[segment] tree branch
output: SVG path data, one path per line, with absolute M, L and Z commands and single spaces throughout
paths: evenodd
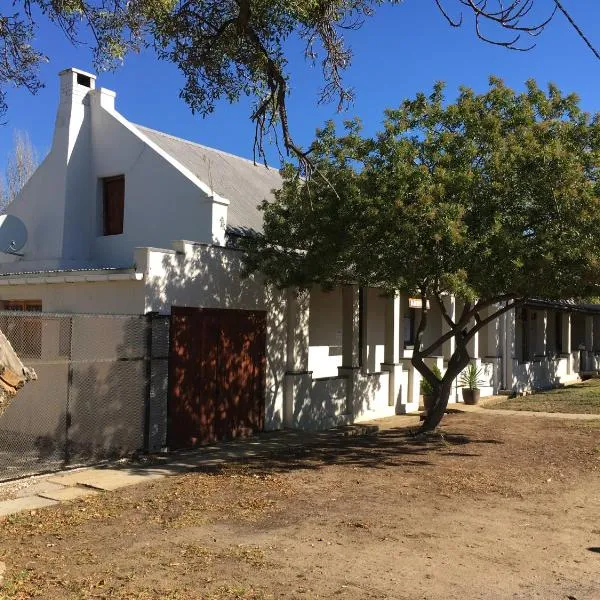
M 561 0 L 554 0 L 555 4 L 558 9 L 568 21 L 575 30 L 578 35 L 584 42 L 593 53 L 597 59 L 600 59 L 600 52 L 593 45 L 589 39 L 586 35 L 577 24 L 569 13 L 564 7 Z
M 444 319 L 451 329 L 455 328 L 455 323 L 451 318 L 448 313 L 441 297 L 436 293 L 434 293 L 434 297 L 440 309 L 442 315 Z
M 250 23 L 251 11 L 250 0 L 236 0 L 240 10 L 237 20 L 238 30 L 243 33 L 266 62 L 267 86 L 269 90 L 268 96 L 261 101 L 251 117 L 256 126 L 254 145 L 255 158 L 257 153 L 265 161 L 265 153 L 263 144 L 264 134 L 272 123 L 268 115 L 277 114 L 280 121 L 284 145 L 288 154 L 292 153 L 298 160 L 305 172 L 310 172 L 312 164 L 308 158 L 308 153 L 295 144 L 291 136 L 289 125 L 286 101 L 286 97 L 288 88 L 286 79 L 281 67 L 271 55 Z
M 484 319 L 479 318 L 479 322 L 463 335 L 462 339 L 465 344 L 479 331 L 486 325 L 505 312 L 516 306 L 525 302 L 525 298 L 516 299 L 512 296 L 503 295 L 493 298 L 491 298 L 481 303 L 477 303 L 472 308 L 470 303 L 465 303 L 460 319 L 454 325 L 450 330 L 441 336 L 426 348 L 420 351 L 421 356 L 428 356 L 445 342 L 456 336 L 465 327 L 478 311 L 485 307 L 504 301 L 514 300 L 513 303 L 498 310 Z
M 596 58 L 600 60 L 600 53 L 564 6 L 563 0 L 552 0 L 553 7 L 548 15 L 540 20 L 525 22 L 536 4 L 536 0 L 510 0 L 506 2 L 502 0 L 456 0 L 474 14 L 476 36 L 487 43 L 519 51 L 526 51 L 533 48 L 535 44 L 524 46 L 520 45 L 522 35 L 535 37 L 542 33 L 546 27 L 555 17 L 558 11 L 564 16 L 580 38 L 592 52 Z M 486 22 L 492 23 L 507 32 L 513 32 L 515 35 L 509 39 L 495 39 L 482 31 L 482 24 Z M 463 23 L 463 16 L 461 12 L 457 18 L 452 18 L 444 5 L 444 0 L 434 0 L 442 15 L 452 27 L 460 27 Z
M 512 303 L 508 303 L 503 307 L 497 310 L 496 312 L 482 320 L 476 325 L 466 334 L 465 339 L 467 341 L 471 339 L 475 334 L 488 324 L 493 321 L 502 314 L 515 307 L 524 303 L 527 300 L 523 298 L 521 299 L 515 299 Z

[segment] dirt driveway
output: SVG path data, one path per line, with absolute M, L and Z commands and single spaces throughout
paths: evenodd
M 600 421 L 583 422 L 491 415 L 484 412 L 450 415 L 445 420 L 446 439 L 417 444 L 404 430 L 386 430 L 376 436 L 343 440 L 317 451 L 306 450 L 271 461 L 173 477 L 17 517 L 0 523 L 0 557 L 7 569 L 0 598 L 138 599 L 153 600 L 296 598 L 471 600 L 524 598 L 595 600 L 600 599 Z

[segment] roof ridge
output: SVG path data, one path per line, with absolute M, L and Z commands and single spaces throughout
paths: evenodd
M 182 142 L 196 146 L 203 149 L 219 153 L 223 155 L 250 163 L 254 166 L 260 166 L 272 171 L 279 173 L 279 169 L 259 163 L 257 163 L 253 160 L 213 147 L 208 146 L 183 138 L 136 123 L 132 123 L 135 127 L 155 133 L 179 142 Z

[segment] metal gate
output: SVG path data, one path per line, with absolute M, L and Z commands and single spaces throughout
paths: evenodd
M 263 311 L 253 311 L 172 307 L 170 333 L 168 422 L 168 445 L 170 449 L 185 448 L 220 440 L 246 436 L 262 429 L 264 424 L 266 317 Z

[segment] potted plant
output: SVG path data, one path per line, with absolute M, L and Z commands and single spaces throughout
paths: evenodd
M 434 407 L 436 397 L 435 397 L 433 388 L 430 383 L 426 379 L 422 378 L 420 384 L 420 391 L 423 397 L 423 403 L 425 411 L 427 412 Z M 440 370 L 438 366 L 434 365 L 431 370 L 438 380 L 442 380 L 442 375 Z
M 471 362 L 459 377 L 459 385 L 462 386 L 462 396 L 465 404 L 474 405 L 478 403 L 480 396 L 479 384 L 485 383 L 480 378 L 482 373 L 482 369 Z

